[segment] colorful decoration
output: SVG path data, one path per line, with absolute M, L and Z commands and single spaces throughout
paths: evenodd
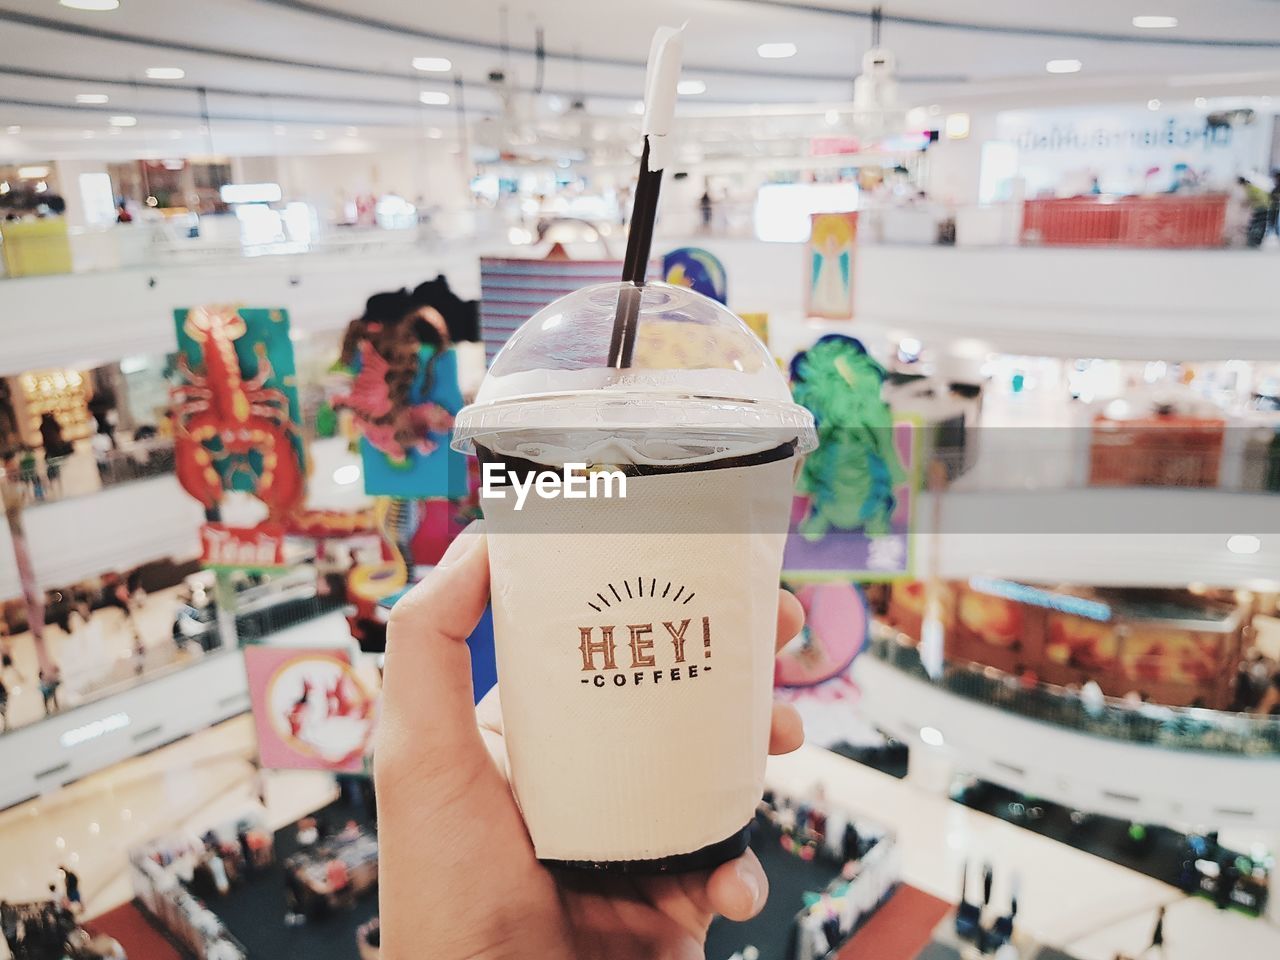
M 708 251 L 693 247 L 682 247 L 671 251 L 663 257 L 663 277 L 668 284 L 691 288 L 696 292 L 722 303 L 727 303 L 727 280 L 725 270 L 720 260 Z
M 863 579 L 890 579 L 909 573 L 911 510 L 914 491 L 918 486 L 917 430 L 913 420 L 896 421 L 880 395 L 884 371 L 858 340 L 842 335 L 828 335 L 793 359 L 791 370 L 795 400 L 814 412 L 820 447 L 807 457 L 798 479 L 796 504 L 793 509 L 793 531 L 783 565 L 789 576 L 848 576 Z
M 267 506 L 270 518 L 282 521 L 304 501 L 306 461 L 301 435 L 292 345 L 286 311 L 217 306 L 175 311 L 179 351 L 176 369 L 181 382 L 172 389 L 176 473 L 185 490 L 209 510 L 219 505 L 228 491 L 252 493 Z
M 768 329 L 769 315 L 765 312 L 750 312 L 738 314 L 740 318 L 762 342 L 768 345 Z
M 273 769 L 306 769 L 342 772 L 363 772 L 366 751 L 374 728 L 376 699 L 353 670 L 349 654 L 345 650 L 250 646 L 243 651 L 262 767 Z
M 855 584 L 834 582 L 800 586 L 794 591 L 806 613 L 805 624 L 801 634 L 780 652 L 775 663 L 774 687 L 788 688 L 816 686 L 842 674 L 865 645 L 868 633 L 869 617 L 865 597 Z
M 383 294 L 370 299 L 365 316 L 350 325 L 342 359 L 351 375 L 349 388 L 330 397 L 333 408 L 351 410 L 358 434 L 367 493 L 409 499 L 429 497 L 460 497 L 466 495 L 466 459 L 449 448 L 448 434 L 462 401 L 457 379 L 457 360 L 443 316 L 431 306 L 416 306 L 408 294 Z
M 808 250 L 808 271 L 805 302 L 807 316 L 835 320 L 850 320 L 853 316 L 853 279 L 854 257 L 857 228 L 857 213 L 814 213 L 811 220 L 811 234 Z
M 496 354 L 518 328 L 538 310 L 562 296 L 593 284 L 618 282 L 624 264 L 618 260 L 528 259 L 481 257 L 481 296 L 480 321 L 486 356 L 486 364 L 491 364 Z M 649 275 L 654 276 L 658 273 L 655 264 Z
M 295 536 L 317 539 L 344 539 L 364 534 L 375 533 L 375 520 L 373 508 L 358 510 L 329 510 L 307 509 L 295 512 L 290 519 L 288 533 Z

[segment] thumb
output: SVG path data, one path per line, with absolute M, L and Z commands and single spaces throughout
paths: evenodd
M 394 606 L 388 624 L 381 717 L 375 758 L 381 782 L 386 773 L 397 779 L 405 776 L 420 785 L 433 775 L 477 761 L 490 762 L 476 724 L 469 649 L 465 641 L 481 619 L 489 594 L 488 545 L 475 523 L 455 540 L 436 567 Z

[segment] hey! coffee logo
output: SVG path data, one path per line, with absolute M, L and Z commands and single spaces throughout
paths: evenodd
M 621 589 L 612 582 L 588 600 L 587 605 L 601 616 L 597 622 L 579 626 L 578 644 L 584 676 L 580 682 L 600 688 L 654 685 L 698 678 L 712 670 L 712 626 L 710 616 L 699 615 L 695 608 L 686 614 L 685 609 L 697 595 L 682 585 L 652 577 L 621 581 Z M 609 611 L 622 606 L 634 611 L 638 599 L 655 613 L 643 622 L 598 622 L 609 616 Z

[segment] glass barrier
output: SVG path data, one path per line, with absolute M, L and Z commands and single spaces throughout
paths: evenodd
M 197 609 L 183 602 L 175 606 L 171 643 L 159 640 L 136 644 L 132 655 L 123 655 L 91 665 L 77 665 L 77 660 L 64 655 L 59 675 L 54 710 L 39 714 L 36 707 L 25 710 L 23 716 L 8 715 L 3 732 L 24 727 L 98 701 L 194 665 L 208 655 L 219 655 L 225 651 L 212 605 Z M 279 581 L 243 590 L 237 596 L 236 633 L 241 643 L 261 641 L 282 630 L 306 623 L 342 609 L 340 601 L 315 594 L 315 572 L 306 564 Z M 22 691 L 29 698 L 40 694 L 38 677 L 22 678 L 11 692 Z M 97 618 L 107 615 L 97 610 L 91 617 Z M 127 622 L 115 628 L 127 629 Z M 21 689 L 30 685 L 31 693 Z M 4 682 L 12 683 L 12 674 Z
M 32 456 L 24 461 L 20 458 L 3 470 L 0 478 L 18 491 L 24 507 L 31 507 L 94 493 L 112 486 L 174 473 L 175 465 L 172 439 L 155 439 L 131 442 L 116 449 L 100 454 L 83 451 L 45 460 Z
M 938 447 L 930 454 L 934 475 L 945 478 L 946 486 L 957 491 L 1005 491 L 1143 487 L 1211 490 L 1247 493 L 1280 493 L 1280 417 L 1275 425 L 1256 428 L 1227 427 L 1221 431 L 1231 441 L 1210 451 L 1193 444 L 1142 444 L 1114 450 L 1090 446 L 1087 428 L 1010 429 L 988 428 L 968 431 L 973 440 L 964 447 Z M 1007 442 L 998 436 L 1005 431 L 1010 434 Z M 1049 442 L 1056 433 L 1062 443 Z
M 1100 703 L 1088 703 L 1064 688 L 1042 684 L 1027 688 L 1016 677 L 973 665 L 947 664 L 940 679 L 930 678 L 915 647 L 900 642 L 891 631 L 877 630 L 869 643 L 866 653 L 912 676 L 938 686 L 951 693 L 1030 719 L 1106 738 L 1172 749 L 1251 755 L 1280 755 L 1280 720 L 1204 709 L 1171 707 L 1146 703 L 1134 704 L 1108 697 Z

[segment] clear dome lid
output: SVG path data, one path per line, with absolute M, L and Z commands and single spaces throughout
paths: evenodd
M 801 453 L 816 445 L 812 414 L 792 401 L 788 382 L 768 349 L 743 322 L 725 306 L 691 290 L 662 283 L 645 283 L 640 290 L 632 364 L 624 369 L 610 365 L 610 348 L 621 296 L 636 285 L 620 282 L 592 285 L 567 295 L 539 310 L 514 333 L 495 358 L 473 402 L 456 417 L 453 446 L 468 452 L 478 437 L 512 431 L 638 430 L 667 428 L 746 433 L 755 430 L 789 431 Z

